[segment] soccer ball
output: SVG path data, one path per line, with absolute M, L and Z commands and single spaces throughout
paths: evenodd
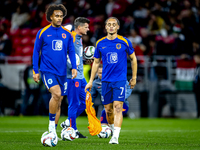
M 70 59 L 68 55 L 67 56 L 67 65 L 71 70 L 72 67 Z M 80 59 L 78 55 L 76 54 L 75 53 L 76 57 L 76 64 L 77 66 L 80 65 Z
M 57 145 L 58 139 L 56 134 L 52 132 L 48 133 L 50 132 L 47 131 L 43 133 L 41 139 L 41 144 L 42 142 L 43 146 L 50 147 L 55 147 Z
M 106 126 L 104 127 L 102 127 L 102 131 L 97 135 L 99 138 L 107 138 L 111 136 L 112 135 L 112 131 L 110 127 Z
M 85 47 L 83 54 L 83 56 L 87 59 L 92 59 L 94 55 L 95 49 L 95 47 L 93 46 L 89 46 Z
M 76 136 L 76 132 L 75 131 L 72 127 L 70 127 L 62 129 L 61 133 L 61 137 L 63 141 L 73 141 L 74 140 Z

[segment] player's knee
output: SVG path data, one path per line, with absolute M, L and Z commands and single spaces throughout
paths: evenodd
M 114 107 L 116 113 L 121 113 L 122 111 L 122 105 L 120 104 L 116 104 Z
M 52 96 L 56 101 L 60 101 L 61 97 L 61 92 L 59 91 L 55 92 L 54 93 L 53 91 Z
M 113 113 L 113 109 L 106 109 L 106 112 L 108 116 L 112 115 Z

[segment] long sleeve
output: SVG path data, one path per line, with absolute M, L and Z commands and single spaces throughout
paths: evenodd
M 39 56 L 42 44 L 42 37 L 39 37 L 41 29 L 37 34 L 34 46 L 33 55 L 33 59 L 32 57 L 33 63 L 33 70 L 35 74 L 39 73 L 38 67 L 39 61 Z
M 73 41 L 72 35 L 69 40 L 68 49 L 68 53 L 70 54 L 68 54 L 72 65 L 72 69 L 76 69 L 76 62 L 75 51 Z

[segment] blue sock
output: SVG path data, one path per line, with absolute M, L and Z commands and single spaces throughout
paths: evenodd
M 55 118 L 56 114 L 53 114 L 49 113 L 49 120 L 51 121 L 55 121 Z
M 55 129 L 57 129 L 57 124 L 55 124 Z

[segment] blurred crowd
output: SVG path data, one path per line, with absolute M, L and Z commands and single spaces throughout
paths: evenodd
M 49 24 L 46 20 L 45 11 L 49 4 L 58 4 L 62 3 L 67 9 L 68 13 L 63 22 L 63 25 L 68 24 L 73 24 L 74 18 L 81 16 L 86 17 L 91 20 L 90 27 L 90 31 L 88 35 L 83 37 L 83 46 L 94 45 L 98 39 L 106 35 L 104 25 L 106 19 L 111 16 L 117 17 L 120 21 L 120 27 L 119 34 L 124 36 L 131 40 L 137 56 L 149 55 L 147 56 L 156 55 L 170 55 L 179 56 L 182 54 L 193 56 L 198 51 L 200 42 L 200 0 L 95 0 L 97 1 L 91 0 L 0 0 L 0 55 L 12 55 L 9 38 L 13 44 L 14 39 L 11 37 L 16 30 L 27 28 L 32 29 L 39 29 Z M 15 50 L 16 46 L 13 46 Z
M 196 63 L 193 67 L 193 71 L 195 65 L 200 66 L 200 0 L 0 0 L 0 63 L 2 57 L 9 56 L 32 56 L 35 37 L 39 30 L 49 24 L 49 23 L 46 19 L 45 11 L 50 4 L 63 4 L 67 9 L 67 15 L 63 21 L 63 27 L 70 24 L 73 25 L 74 19 L 81 16 L 90 19 L 90 30 L 88 35 L 83 36 L 83 47 L 95 45 L 96 41 L 106 35 L 105 27 L 105 21 L 108 17 L 113 16 L 118 18 L 120 22 L 120 28 L 118 33 L 128 38 L 132 43 L 135 50 L 136 56 L 149 56 L 149 57 L 161 55 L 168 56 L 178 56 L 182 59 L 190 59 L 193 63 L 193 55 Z M 26 85 L 26 90 L 23 95 L 24 99 L 30 99 L 34 102 L 34 98 L 30 98 L 31 92 L 38 94 L 39 92 L 40 85 L 35 86 L 32 81 L 32 69 L 29 65 L 25 72 L 26 75 L 24 80 Z M 28 102 L 26 100 L 21 107 L 20 114 L 26 114 Z M 36 97 L 35 99 L 48 99 L 48 94 L 43 94 L 45 97 Z M 199 90 L 200 82 L 200 74 L 199 76 L 197 89 L 197 95 Z M 200 113 L 200 102 L 198 102 L 198 112 L 198 117 Z M 143 59 L 139 59 L 140 64 L 144 63 Z M 181 69 L 186 63 L 181 63 L 184 65 L 179 65 Z M 45 107 L 47 102 L 43 102 Z M 32 113 L 32 109 L 27 109 Z M 194 64 L 188 61 L 188 64 Z M 3 106 L 0 100 L 0 106 Z M 34 114 L 38 114 L 38 112 L 34 112 Z M 162 74 L 164 72 L 159 70 Z M 30 81 L 27 84 L 26 81 Z

